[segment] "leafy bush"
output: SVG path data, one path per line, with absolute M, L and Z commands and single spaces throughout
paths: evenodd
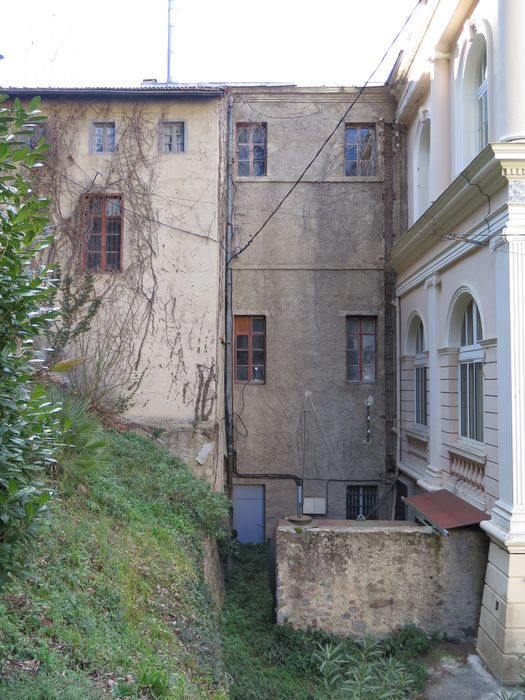
M 35 350 L 33 344 L 36 337 L 42 333 L 56 314 L 50 303 L 53 292 L 48 268 L 38 269 L 34 258 L 52 240 L 47 230 L 47 200 L 37 198 L 32 191 L 28 176 L 33 169 L 38 167 L 45 150 L 43 142 L 32 150 L 24 143 L 24 137 L 34 131 L 35 123 L 42 119 L 36 109 L 38 102 L 35 98 L 26 112 L 17 99 L 12 107 L 4 106 L 0 111 L 0 438 L 0 585 L 4 584 L 10 574 L 23 574 L 27 551 L 34 539 L 35 529 L 53 492 L 40 481 L 41 471 L 52 461 L 57 436 L 53 410 L 42 387 L 32 385 L 36 367 L 44 360 Z M 8 98 L 0 95 L 1 104 Z

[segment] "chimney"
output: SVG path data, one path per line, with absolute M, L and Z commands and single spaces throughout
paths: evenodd
M 175 24 L 175 0 L 168 0 L 168 46 L 167 69 L 167 83 L 174 82 L 174 42 L 175 38 L 174 34 Z

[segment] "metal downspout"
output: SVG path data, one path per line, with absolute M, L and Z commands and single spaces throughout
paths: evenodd
M 232 94 L 228 94 L 227 115 L 227 149 L 226 154 L 227 160 L 226 183 L 226 229 L 225 252 L 225 414 L 227 461 L 227 482 L 228 494 L 231 500 L 233 494 L 234 449 L 233 442 L 233 360 L 232 350 L 233 330 L 233 301 L 231 257 L 232 253 L 233 229 L 233 101 Z

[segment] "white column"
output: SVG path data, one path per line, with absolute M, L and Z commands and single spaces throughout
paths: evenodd
M 520 210 L 525 206 L 525 180 L 509 181 L 509 218 L 506 228 L 490 245 L 496 256 L 496 304 L 498 347 L 498 373 L 499 499 L 493 507 L 491 520 L 482 522 L 481 526 L 491 538 L 477 643 L 478 652 L 492 672 L 506 683 L 516 683 L 522 668 L 520 657 L 523 652 L 525 639 L 525 480 L 525 215 Z
M 427 335 L 427 346 L 429 353 L 428 382 L 429 412 L 429 441 L 428 464 L 426 469 L 425 480 L 431 488 L 441 488 L 441 482 L 442 472 L 440 464 L 441 444 L 441 398 L 440 375 L 440 360 L 438 352 L 439 342 L 438 334 L 439 314 L 439 291 L 441 283 L 440 275 L 436 273 L 425 280 L 425 288 L 427 292 L 427 321 L 425 330 Z
M 525 31 L 525 0 L 498 0 L 498 25 L 495 70 L 493 85 L 495 97 L 494 103 L 495 109 L 495 119 L 494 140 L 520 140 L 525 139 L 525 53 L 523 43 L 523 38 Z
M 435 51 L 432 58 L 430 108 L 431 116 L 430 139 L 430 180 L 429 189 L 430 201 L 434 202 L 450 183 L 451 172 L 450 167 L 450 145 L 451 141 L 450 124 L 450 103 L 449 84 L 450 66 L 449 62 L 450 54 L 439 51 Z

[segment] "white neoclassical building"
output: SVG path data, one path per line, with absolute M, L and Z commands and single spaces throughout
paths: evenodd
M 407 229 L 394 246 L 390 257 L 397 274 L 398 352 L 398 457 L 400 488 L 408 497 L 445 489 L 490 517 L 479 524 L 491 539 L 476 649 L 498 678 L 511 683 L 517 676 L 520 656 L 525 650 L 525 50 L 525 0 L 421 0 L 406 38 L 405 48 L 389 80 L 398 100 L 396 119 L 407 142 Z

